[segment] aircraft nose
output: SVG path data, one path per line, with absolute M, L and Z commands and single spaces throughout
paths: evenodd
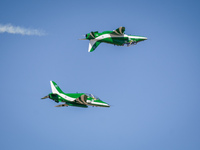
M 138 42 L 142 42 L 141 41 L 147 40 L 147 37 L 140 37 L 138 40 Z
M 110 105 L 106 103 L 105 102 L 106 106 L 105 104 L 106 107 L 110 107 Z
M 147 40 L 147 37 L 144 37 L 141 39 L 146 40 Z
M 110 105 L 104 102 L 103 101 L 103 106 L 106 107 L 110 107 Z

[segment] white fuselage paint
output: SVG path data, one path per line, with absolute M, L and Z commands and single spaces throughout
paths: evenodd
M 105 34 L 101 35 L 94 39 L 94 40 L 98 40 L 96 41 L 101 40 L 102 40 L 106 38 L 116 38 L 125 37 L 137 39 L 148 39 L 145 37 L 135 36 L 123 34 L 121 35 L 108 34 Z
M 65 99 L 69 101 L 75 101 L 76 98 L 73 98 L 61 93 L 57 93 L 58 95 Z
M 108 104 L 97 102 L 92 101 L 88 100 L 87 99 L 87 103 L 95 105 L 104 106 L 110 106 Z

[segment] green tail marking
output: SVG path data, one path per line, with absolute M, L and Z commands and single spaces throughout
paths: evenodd
M 59 93 L 64 93 L 57 84 L 53 81 L 50 81 L 54 84 L 53 85 Z
M 95 42 L 95 43 L 92 47 L 90 51 L 91 52 L 93 52 L 98 46 L 98 45 L 102 42 L 99 41 Z

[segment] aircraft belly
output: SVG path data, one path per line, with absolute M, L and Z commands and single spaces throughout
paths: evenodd
M 66 102 L 66 104 L 68 104 L 70 106 L 80 107 L 87 108 L 89 106 L 82 104 L 81 104 L 70 102 Z

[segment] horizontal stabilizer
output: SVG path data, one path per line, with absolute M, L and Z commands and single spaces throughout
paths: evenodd
M 90 39 L 95 39 L 95 35 L 94 32 L 90 32 L 89 35 L 90 36 L 86 38 Z
M 44 99 L 49 98 L 49 95 L 46 96 L 40 99 Z

